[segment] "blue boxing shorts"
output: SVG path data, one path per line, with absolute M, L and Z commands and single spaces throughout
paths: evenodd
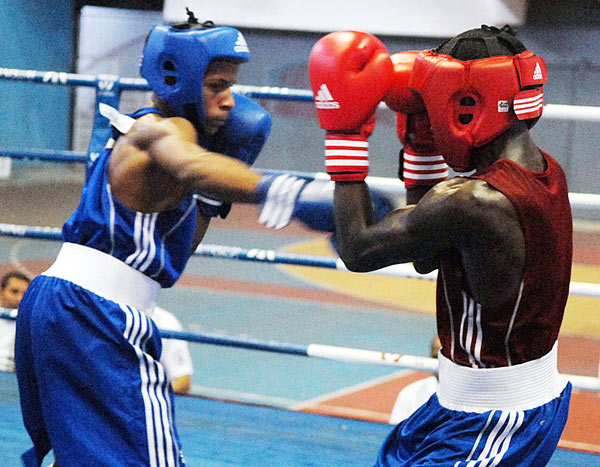
M 490 467 L 494 466 L 511 467 L 540 467 L 547 464 L 555 450 L 567 420 L 572 385 L 560 380 L 556 370 L 551 369 L 552 363 L 556 364 L 556 345 L 552 352 L 538 360 L 509 368 L 521 367 L 515 371 L 500 369 L 486 369 L 479 382 L 475 382 L 475 372 L 482 371 L 469 368 L 451 369 L 448 376 L 448 368 L 456 366 L 440 354 L 440 390 L 407 419 L 395 427 L 386 439 L 379 453 L 376 466 L 401 466 L 420 467 L 438 465 L 457 467 Z M 495 400 L 497 408 L 485 410 L 485 405 Z M 446 392 L 441 388 L 444 383 L 453 385 Z M 505 390 L 514 384 L 514 392 Z M 534 386 L 542 382 L 543 386 Z
M 94 249 L 65 243 L 53 267 L 32 281 L 19 307 L 15 352 L 21 406 L 25 426 L 35 446 L 21 456 L 25 466 L 39 466 L 51 448 L 60 466 L 86 465 L 103 466 L 185 466 L 174 422 L 173 400 L 165 370 L 159 362 L 161 347 L 160 334 L 154 323 L 141 309 L 151 310 L 161 287 L 155 282 L 116 259 Z

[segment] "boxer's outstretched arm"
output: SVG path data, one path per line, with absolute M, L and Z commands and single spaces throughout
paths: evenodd
M 230 202 L 253 202 L 257 200 L 255 190 L 261 175 L 249 168 L 245 163 L 223 155 L 207 151 L 194 143 L 183 141 L 173 135 L 161 139 L 150 148 L 151 157 L 158 162 L 178 180 L 191 191 L 208 193 L 222 200 Z

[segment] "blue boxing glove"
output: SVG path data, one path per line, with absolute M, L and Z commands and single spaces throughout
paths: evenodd
M 240 94 L 233 93 L 235 104 L 226 122 L 213 137 L 204 141 L 200 140 L 199 144 L 209 150 L 226 155 L 239 160 L 251 166 L 255 161 L 267 140 L 271 129 L 272 119 L 269 113 L 254 101 Z M 214 217 L 218 215 L 223 218 L 227 216 L 231 208 L 231 203 L 223 203 L 219 200 L 201 193 L 195 195 L 200 212 L 206 217 Z
M 259 223 L 271 228 L 277 229 L 285 227 L 293 220 L 298 220 L 310 229 L 321 232 L 333 232 L 335 227 L 333 211 L 333 196 L 335 183 L 329 179 L 319 179 L 304 175 L 300 176 L 284 174 L 280 175 L 266 175 L 261 179 L 257 188 L 258 196 L 262 206 L 259 218 Z M 370 186 L 371 197 L 376 221 L 378 221 L 390 212 L 401 206 L 400 199 L 391 193 Z
M 235 106 L 232 110 L 226 123 L 217 133 L 216 137 L 223 141 L 223 146 L 219 151 L 224 154 L 242 161 L 251 166 L 255 161 L 263 147 L 270 133 L 272 123 L 272 119 L 269 113 L 257 103 L 249 98 L 240 94 L 234 93 Z

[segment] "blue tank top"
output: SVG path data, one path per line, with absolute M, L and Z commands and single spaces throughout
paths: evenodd
M 171 287 L 180 276 L 187 262 L 192 248 L 196 219 L 196 202 L 191 193 L 182 200 L 178 206 L 164 211 L 152 213 L 142 213 L 132 210 L 121 203 L 112 195 L 108 178 L 108 167 L 112 148 L 105 148 L 94 162 L 89 172 L 87 180 L 83 188 L 79 205 L 63 226 L 62 233 L 64 241 L 83 245 L 106 253 L 122 261 L 160 283 L 162 287 Z M 130 116 L 137 118 L 148 113 L 159 113 L 156 109 L 147 108 L 139 110 Z M 118 131 L 113 137 L 118 138 Z

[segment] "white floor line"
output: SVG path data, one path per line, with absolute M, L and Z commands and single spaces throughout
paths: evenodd
M 243 402 L 257 403 L 264 404 L 275 407 L 287 408 L 299 402 L 296 400 L 252 393 L 226 389 L 208 387 L 196 385 L 192 385 L 189 395 L 236 400 Z
M 336 397 L 340 397 L 355 392 L 373 387 L 412 372 L 412 370 L 405 369 L 367 381 L 354 385 L 350 386 L 303 401 L 287 407 L 292 410 L 300 410 L 318 404 L 322 402 Z

